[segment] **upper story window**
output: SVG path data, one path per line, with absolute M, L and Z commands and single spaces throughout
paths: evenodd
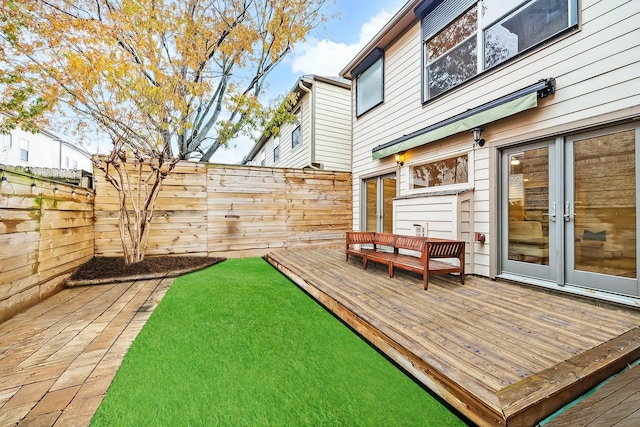
M 291 138 L 292 144 L 292 150 L 301 144 L 301 126 L 298 124 L 294 129 L 292 132 L 292 140 Z
M 369 56 L 353 69 L 352 73 L 355 77 L 356 83 L 356 116 L 360 116 L 383 102 L 384 96 L 384 52 L 380 49 L 375 49 Z
M 24 139 L 20 139 L 20 160 L 26 162 L 30 161 L 29 160 L 29 141 Z
M 12 148 L 12 136 L 9 132 L 8 134 L 1 134 L 3 142 L 3 147 L 6 148 Z
M 469 183 L 468 155 L 464 154 L 458 156 L 432 162 L 415 166 L 411 168 L 411 188 L 416 189 Z
M 567 29 L 577 25 L 577 0 L 467 0 L 454 3 L 442 2 L 422 19 L 422 29 L 425 42 L 424 91 L 424 101 L 429 100 L 455 87 L 476 75 L 513 57 L 539 45 Z
M 273 159 L 274 164 L 278 162 L 280 158 L 280 151 L 279 142 L 279 138 L 275 138 L 274 140 L 274 144 Z
M 260 166 L 265 166 L 266 164 L 266 151 L 262 151 L 261 154 L 261 159 Z

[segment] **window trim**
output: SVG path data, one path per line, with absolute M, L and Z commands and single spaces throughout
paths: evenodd
M 380 48 L 375 48 L 369 55 L 352 70 L 352 74 L 354 77 L 355 83 L 355 108 L 356 118 L 360 117 L 384 103 L 385 81 L 385 72 L 384 50 Z M 369 70 L 380 61 L 381 75 L 380 101 L 374 104 L 365 110 L 359 112 L 358 97 L 360 86 L 359 80 L 363 73 Z
M 422 30 L 421 51 L 421 93 L 423 106 L 473 82 L 482 76 L 499 69 L 530 55 L 544 48 L 551 42 L 567 36 L 576 31 L 580 28 L 579 7 L 579 0 L 566 0 L 568 7 L 568 22 L 567 27 L 506 59 L 485 69 L 484 47 L 485 39 L 484 40 L 485 30 L 491 27 L 515 11 L 523 9 L 527 4 L 537 0 L 523 0 L 501 16 L 484 25 L 481 20 L 476 32 L 478 56 L 478 61 L 482 63 L 482 69 L 473 76 L 459 84 L 452 87 L 428 99 L 427 63 L 426 48 L 427 42 L 438 34 L 471 8 L 477 6 L 479 1 L 473 1 L 463 11 L 456 15 L 445 25 L 433 34 L 426 36 Z M 438 7 L 433 7 L 420 15 L 421 22 L 431 13 L 439 13 Z M 416 16 L 419 13 L 416 8 Z M 461 45 L 457 44 L 454 49 Z

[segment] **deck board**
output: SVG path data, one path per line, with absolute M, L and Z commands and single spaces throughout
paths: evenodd
M 267 255 L 268 260 L 316 299 L 471 420 L 481 425 L 530 425 L 545 417 L 595 384 L 596 380 L 619 371 L 631 359 L 640 357 L 640 310 L 590 301 L 586 299 L 503 281 L 469 277 L 463 287 L 455 275 L 431 276 L 428 291 L 423 291 L 421 275 L 398 271 L 395 278 L 388 278 L 386 266 L 371 265 L 366 271 L 358 258 L 345 261 L 344 248 L 332 247 L 275 251 Z

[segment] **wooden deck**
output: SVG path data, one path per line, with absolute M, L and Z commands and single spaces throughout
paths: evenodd
M 0 426 L 39 426 L 74 427 L 87 426 L 101 403 L 129 347 L 174 280 L 170 278 L 131 281 L 120 283 L 66 289 L 0 324 Z
M 420 275 L 402 272 L 389 279 L 385 268 L 373 266 L 364 271 L 360 259 L 345 260 L 343 247 L 275 251 L 266 256 L 267 260 L 435 393 L 478 425 L 532 426 L 640 357 L 640 311 L 506 282 L 469 276 L 463 287 L 456 276 L 437 276 L 430 278 L 429 291 L 423 291 Z

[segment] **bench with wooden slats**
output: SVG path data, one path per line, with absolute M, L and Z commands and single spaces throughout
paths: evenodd
M 373 232 L 346 232 L 346 261 L 351 254 L 362 258 L 364 268 L 366 269 L 369 261 L 383 264 L 388 266 L 389 277 L 393 277 L 396 268 L 419 273 L 423 275 L 424 289 L 428 288 L 429 274 L 442 274 L 459 273 L 461 284 L 464 284 L 464 262 L 465 245 L 463 241 L 429 238 Z M 437 259 L 452 259 L 457 257 L 458 265 Z

